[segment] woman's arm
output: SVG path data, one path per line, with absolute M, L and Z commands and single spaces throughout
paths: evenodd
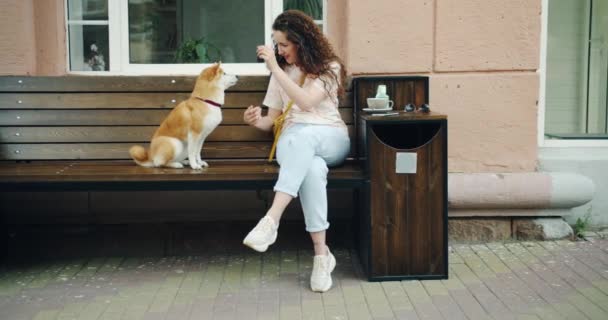
M 246 110 L 244 114 L 244 122 L 263 131 L 271 131 L 275 120 L 282 112 L 281 110 L 269 108 L 268 114 L 265 116 L 261 116 L 261 108 L 258 106 L 249 106 Z
M 310 86 L 309 88 L 305 89 L 301 87 L 290 79 L 288 75 L 280 68 L 276 68 L 275 70 L 271 71 L 280 85 L 299 108 L 306 111 L 311 111 L 325 99 L 326 95 L 325 91 L 315 86 Z
M 306 89 L 302 88 L 296 83 L 294 83 L 284 71 L 279 66 L 276 60 L 274 50 L 266 46 L 258 46 L 257 53 L 260 58 L 264 59 L 268 68 L 272 73 L 276 80 L 286 93 L 300 109 L 307 111 L 311 111 L 325 99 L 326 95 L 325 91 L 315 86 L 312 86 Z

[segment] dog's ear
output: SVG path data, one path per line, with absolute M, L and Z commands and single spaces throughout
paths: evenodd
M 215 70 L 215 73 L 216 75 L 221 73 L 222 72 L 221 65 L 221 61 L 217 61 L 219 62 L 216 62 L 214 66 Z
M 202 70 L 200 76 L 202 79 L 206 79 L 207 81 L 211 81 L 217 75 L 219 70 L 220 70 L 219 65 L 216 63 L 215 63 L 210 66 Z

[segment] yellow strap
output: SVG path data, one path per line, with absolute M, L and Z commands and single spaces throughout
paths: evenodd
M 273 144 L 269 155 L 268 162 L 272 162 L 275 154 L 277 143 L 282 132 L 283 128 L 284 121 L 293 104 L 293 100 L 290 100 L 287 105 L 284 112 L 280 115 L 274 120 L 273 128 L 274 138 Z M 306 78 L 305 74 L 302 74 L 299 85 L 302 86 Z

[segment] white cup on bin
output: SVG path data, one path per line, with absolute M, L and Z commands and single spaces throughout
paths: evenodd
M 394 102 L 387 97 L 383 98 L 367 98 L 367 103 L 369 108 L 374 109 L 392 109 L 394 104 Z

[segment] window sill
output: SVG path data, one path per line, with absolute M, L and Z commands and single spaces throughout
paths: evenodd
M 197 76 L 204 68 L 211 66 L 211 64 L 151 64 L 141 65 L 133 64 L 128 66 L 125 70 L 119 71 L 67 71 L 67 75 L 100 76 L 186 76 Z M 264 63 L 254 63 L 232 64 L 227 63 L 222 65 L 223 70 L 227 73 L 242 76 L 267 76 L 270 74 Z

